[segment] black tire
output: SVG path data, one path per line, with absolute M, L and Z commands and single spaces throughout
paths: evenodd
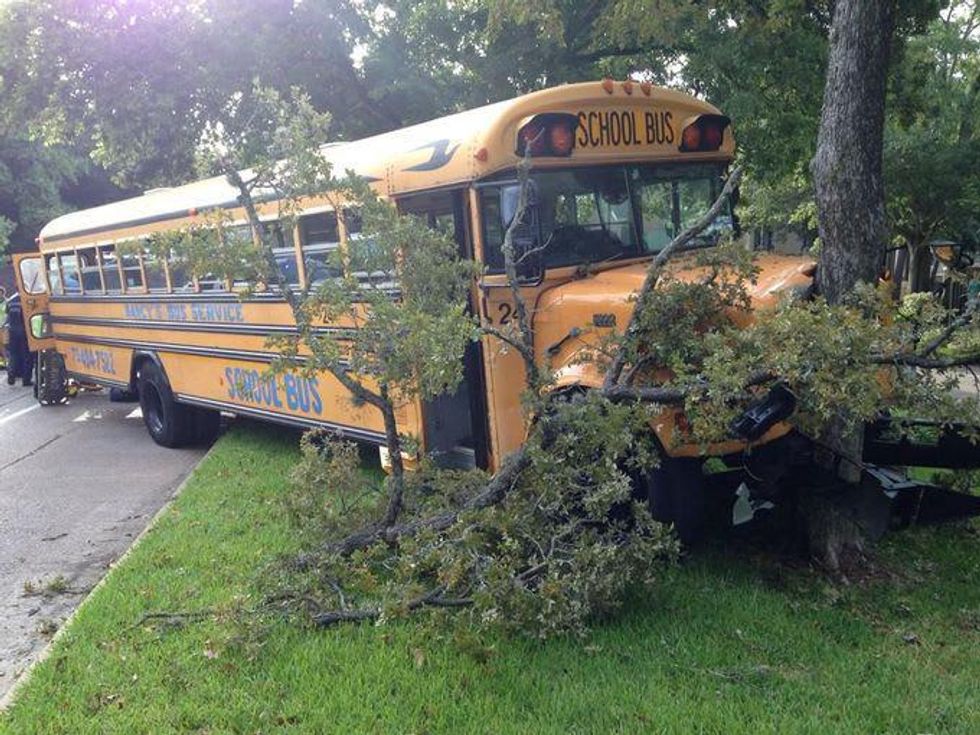
M 156 444 L 170 448 L 176 448 L 185 446 L 193 441 L 195 437 L 192 407 L 176 402 L 163 370 L 154 361 L 145 361 L 141 367 L 138 380 L 139 401 L 145 426 Z
M 124 403 L 135 402 L 139 400 L 138 393 L 120 388 L 112 387 L 109 392 L 109 401 L 115 403 Z
M 672 523 L 682 543 L 688 546 L 697 543 L 703 536 L 705 517 L 705 483 L 702 469 L 703 461 L 699 459 L 673 458 L 661 455 L 660 466 L 650 472 L 644 477 L 650 510 L 655 520 L 665 523 Z
M 63 356 L 54 350 L 46 350 L 38 353 L 34 364 L 33 387 L 34 396 L 42 406 L 62 405 L 68 402 L 68 380 Z

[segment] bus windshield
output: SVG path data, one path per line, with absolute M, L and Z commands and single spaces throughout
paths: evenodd
M 547 268 L 642 256 L 657 253 L 706 212 L 722 189 L 722 167 L 717 164 L 669 166 L 650 164 L 581 168 L 535 173 L 531 176 L 530 206 L 515 233 L 515 246 L 519 253 L 532 249 L 538 253 L 538 262 Z M 503 266 L 501 247 L 506 229 L 513 218 L 519 189 L 516 183 L 511 181 L 483 188 L 482 196 L 486 258 L 490 271 L 501 271 Z M 714 244 L 721 234 L 731 232 L 733 225 L 730 203 L 726 202 L 715 220 L 693 244 Z

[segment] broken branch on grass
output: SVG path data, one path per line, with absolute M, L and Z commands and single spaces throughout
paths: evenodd
M 371 620 L 378 620 L 382 616 L 383 610 L 379 608 L 365 608 L 361 609 L 346 609 L 323 611 L 312 616 L 312 622 L 319 627 L 326 627 L 347 622 L 361 622 Z M 405 610 L 409 612 L 425 607 L 436 607 L 453 608 L 469 606 L 474 602 L 471 598 L 452 598 L 442 597 L 445 592 L 445 587 L 437 587 L 428 593 L 408 602 L 405 606 Z

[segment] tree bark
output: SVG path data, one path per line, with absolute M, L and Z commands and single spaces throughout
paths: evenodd
M 894 0 L 838 0 L 834 7 L 827 75 L 816 153 L 811 165 L 815 185 L 821 246 L 818 275 L 821 292 L 832 303 L 838 303 L 858 282 L 874 282 L 877 278 L 887 234 L 882 169 L 882 157 L 887 69 L 895 19 Z
M 821 245 L 817 278 L 819 290 L 830 303 L 840 303 L 858 283 L 874 283 L 878 278 L 887 237 L 882 165 L 887 70 L 895 20 L 895 0 L 836 0 L 830 34 L 828 66 L 816 153 L 810 166 L 814 179 Z M 862 556 L 865 546 L 861 522 L 838 497 L 811 497 L 814 504 L 806 515 L 812 554 L 836 571 L 840 560 L 852 553 Z M 842 497 L 858 493 L 862 472 L 862 431 L 852 422 L 842 417 L 831 423 L 821 440 L 834 454 L 822 459 L 852 489 Z

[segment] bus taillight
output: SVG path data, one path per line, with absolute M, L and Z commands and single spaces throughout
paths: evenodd
M 516 154 L 523 157 L 526 153 L 533 157 L 569 157 L 575 147 L 575 131 L 579 121 L 575 115 L 561 113 L 546 113 L 533 117 L 518 130 Z
M 703 114 L 689 121 L 682 131 L 680 151 L 687 152 L 716 151 L 720 148 L 724 138 L 724 131 L 730 124 L 730 119 L 724 115 Z

